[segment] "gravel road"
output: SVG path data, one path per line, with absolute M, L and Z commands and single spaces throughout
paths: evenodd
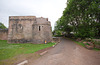
M 47 53 L 39 58 L 33 62 L 32 62 L 27 65 L 100 65 L 100 51 L 89 50 L 83 47 L 78 45 L 72 41 L 71 41 L 67 39 L 62 38 L 60 43 L 58 43 L 58 45 L 56 47 L 49 50 L 48 53 Z

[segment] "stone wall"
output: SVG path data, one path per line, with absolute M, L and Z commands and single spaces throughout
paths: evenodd
M 57 43 L 59 43 L 61 38 L 59 37 L 53 37 L 53 38 L 52 42 Z
M 10 16 L 9 19 L 9 25 L 8 38 L 8 42 L 11 43 L 34 43 L 39 44 L 40 43 L 44 43 L 45 39 L 47 42 L 51 42 L 52 40 L 51 25 L 47 18 L 41 18 L 43 17 L 37 18 L 34 16 Z
M 8 34 L 8 29 L 0 29 L 0 40 L 7 40 Z
M 49 23 L 48 19 L 44 18 L 37 18 L 35 23 L 33 25 L 33 35 L 32 33 L 33 37 L 33 41 L 36 43 L 44 43 L 45 39 L 47 42 L 51 42 L 52 41 L 52 37 L 51 26 L 50 21 Z

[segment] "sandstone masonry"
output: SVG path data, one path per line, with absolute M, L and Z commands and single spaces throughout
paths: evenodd
M 0 29 L 0 40 L 7 40 L 8 36 L 8 29 Z
M 8 42 L 11 43 L 31 43 L 38 44 L 46 42 L 44 41 L 51 42 L 52 40 L 51 24 L 49 20 L 48 22 L 48 18 L 42 18 L 44 17 L 37 18 L 34 16 L 10 16 L 9 19 L 9 23 L 8 38 Z

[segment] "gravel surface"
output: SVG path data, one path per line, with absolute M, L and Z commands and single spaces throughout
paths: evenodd
M 63 39 L 62 37 L 60 44 L 59 42 L 58 45 L 56 47 L 49 50 L 48 53 L 47 53 L 39 58 L 33 62 L 32 60 L 28 65 L 100 65 L 100 51 L 89 50 L 85 48 L 74 43 L 74 42 L 67 39 Z

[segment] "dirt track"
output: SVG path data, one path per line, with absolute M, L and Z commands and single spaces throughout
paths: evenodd
M 49 50 L 48 53 L 42 56 L 38 59 L 33 62 L 32 62 L 29 64 L 27 65 L 100 65 L 100 51 L 95 51 L 86 49 L 80 46 L 69 40 L 63 39 L 61 39 L 61 42 L 54 48 Z

